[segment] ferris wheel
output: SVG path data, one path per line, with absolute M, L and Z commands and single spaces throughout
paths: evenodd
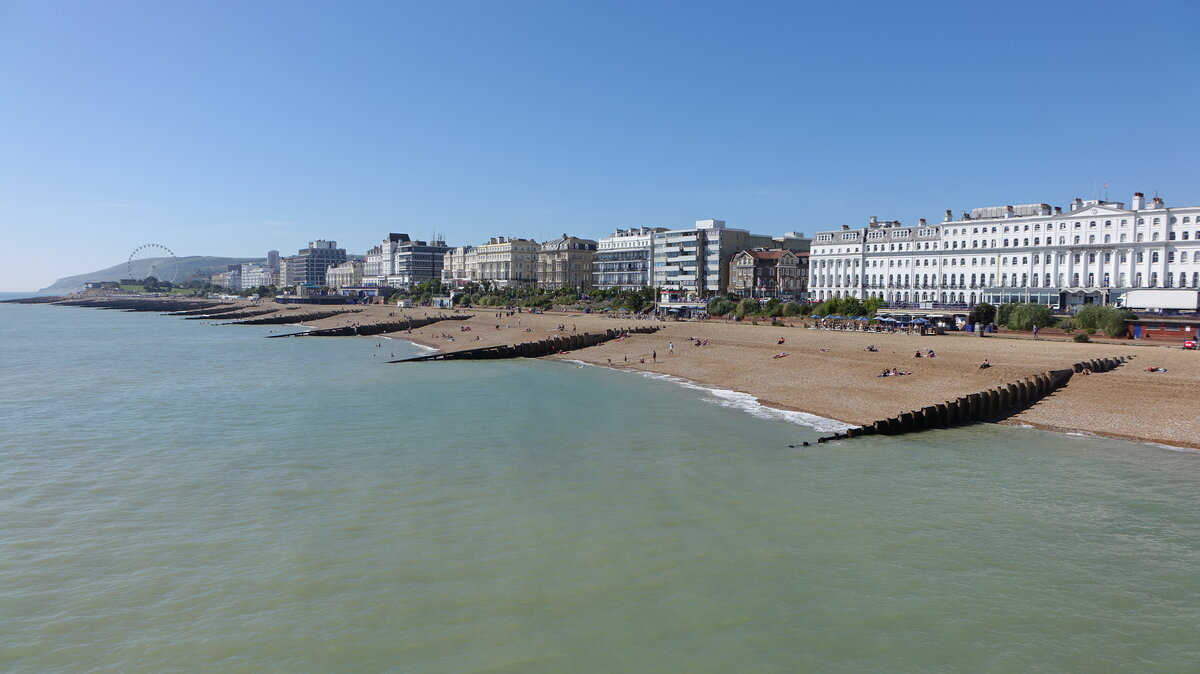
M 149 243 L 135 248 L 128 258 L 127 269 L 130 278 L 144 278 L 152 276 L 159 280 L 174 283 L 179 277 L 179 266 L 175 254 L 167 247 L 159 244 Z M 145 271 L 148 263 L 149 270 Z

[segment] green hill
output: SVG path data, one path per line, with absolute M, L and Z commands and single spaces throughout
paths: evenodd
M 197 273 L 205 275 L 226 271 L 229 265 L 248 263 L 265 264 L 266 258 L 242 258 L 203 256 L 176 257 L 173 265 L 170 258 L 148 258 L 134 261 L 131 266 L 125 262 L 100 270 L 58 279 L 55 283 L 38 291 L 43 293 L 66 294 L 82 290 L 85 282 L 102 281 L 116 281 L 127 278 L 143 278 L 153 275 L 163 280 L 170 280 L 174 275 L 174 282 L 181 283 L 193 278 Z

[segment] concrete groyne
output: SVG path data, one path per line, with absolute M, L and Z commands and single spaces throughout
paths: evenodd
M 880 420 L 836 434 L 818 439 L 818 443 L 870 435 L 897 435 L 926 430 L 959 426 L 981 422 L 997 422 L 1018 414 L 1066 385 L 1075 374 L 1087 374 L 1108 372 L 1128 361 L 1132 355 L 1076 362 L 1069 368 L 1046 371 L 1018 381 L 1001 385 L 915 410 L 900 413 L 895 417 Z
M 277 335 L 268 335 L 269 338 L 315 336 L 363 336 L 394 332 L 400 332 L 419 328 L 442 321 L 453 320 L 466 320 L 473 317 L 472 315 L 444 315 L 442 316 L 428 317 L 383 323 L 373 323 L 361 325 L 353 325 Z
M 659 326 L 642 326 L 618 330 L 611 329 L 603 333 L 579 333 L 512 345 L 501 345 L 447 352 L 443 352 L 388 362 L 395 363 L 453 360 L 475 360 L 517 358 L 532 358 L 581 349 L 602 344 L 627 334 L 652 334 L 659 330 Z

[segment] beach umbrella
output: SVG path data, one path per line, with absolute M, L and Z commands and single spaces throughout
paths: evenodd
M 878 319 L 882 322 L 896 322 L 896 319 L 895 319 L 891 317 L 885 317 L 881 319 Z
M 918 324 L 928 324 L 929 322 L 927 319 L 923 318 L 918 318 L 914 320 L 911 322 Z
M 812 314 L 809 318 L 818 319 L 822 318 L 822 316 L 814 314 Z

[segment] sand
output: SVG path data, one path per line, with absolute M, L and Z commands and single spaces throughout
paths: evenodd
M 570 313 L 516 314 L 474 307 L 471 320 L 439 323 L 405 334 L 388 334 L 446 351 L 538 340 L 554 335 L 651 324 L 663 327 L 656 335 L 639 335 L 558 356 L 597 365 L 671 375 L 711 387 L 748 393 L 767 406 L 810 413 L 856 426 L 1050 370 L 1066 368 L 1081 360 L 1127 355 L 1135 359 L 1111 372 L 1073 377 L 1067 386 L 1004 423 L 1028 425 L 1056 431 L 1085 433 L 1200 449 L 1200 423 L 1196 419 L 1200 373 L 1200 353 L 1127 340 L 1110 343 L 1079 344 L 1074 342 L 952 333 L 941 336 L 893 335 L 806 329 L 799 320 L 793 328 L 718 321 L 649 321 Z M 390 314 L 424 317 L 452 312 L 426 308 L 401 310 L 390 306 L 372 306 L 361 312 L 314 322 L 316 328 L 394 319 Z M 876 377 L 885 367 L 912 371 L 907 377 Z M 935 350 L 936 358 L 913 358 L 915 351 Z M 1166 367 L 1166 373 L 1145 372 L 1148 366 Z M 979 369 L 983 359 L 991 360 L 992 368 Z M 708 346 L 695 346 L 695 339 L 708 340 Z

